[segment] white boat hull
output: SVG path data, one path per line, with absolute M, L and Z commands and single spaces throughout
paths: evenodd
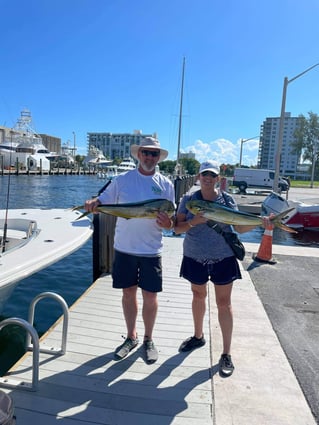
M 19 281 L 43 269 L 67 256 L 78 249 L 89 239 L 92 234 L 92 222 L 86 217 L 76 220 L 81 214 L 77 211 L 61 209 L 10 209 L 8 212 L 7 240 L 14 240 L 13 246 L 3 247 L 3 242 L 1 242 L 0 261 L 0 310 Z M 3 225 L 6 215 L 6 210 L 0 210 L 0 232 L 1 240 L 3 240 Z M 26 230 L 22 222 L 35 223 L 33 229 Z M 28 239 L 26 233 L 33 231 L 33 235 Z

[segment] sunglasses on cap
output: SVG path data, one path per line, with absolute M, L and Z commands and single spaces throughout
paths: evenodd
M 200 174 L 205 177 L 208 176 L 213 177 L 211 178 L 215 178 L 219 175 L 217 174 L 216 174 L 210 171 L 205 171 Z
M 140 151 L 142 152 L 141 153 L 145 156 L 149 156 L 149 155 L 153 157 L 157 157 L 160 156 L 160 151 L 153 151 L 144 149 Z

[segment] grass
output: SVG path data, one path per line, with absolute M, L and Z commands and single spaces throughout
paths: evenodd
M 292 188 L 310 188 L 311 186 L 311 182 L 309 181 L 295 180 L 291 180 L 291 182 L 290 183 Z M 313 188 L 319 188 L 319 183 L 318 181 L 314 181 L 313 184 Z

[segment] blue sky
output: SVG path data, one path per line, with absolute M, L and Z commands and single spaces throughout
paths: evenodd
M 86 132 L 132 132 L 137 129 L 145 133 L 157 132 L 162 145 L 170 151 L 169 159 L 176 159 L 181 79 L 183 57 L 186 57 L 181 147 L 182 151 L 194 151 L 199 162 L 209 157 L 227 163 L 239 163 L 240 141 L 258 135 L 264 118 L 280 116 L 280 112 L 284 77 L 292 78 L 319 61 L 319 0 L 219 0 L 28 0 L 0 0 L 1 13 L 0 125 L 13 126 L 24 107 L 31 111 L 36 132 L 59 136 L 63 143 L 70 140 L 72 146 L 74 131 L 79 154 L 86 154 Z M 288 85 L 286 108 L 294 117 L 312 111 L 319 114 L 319 66 Z M 243 165 L 256 165 L 258 139 L 243 144 Z

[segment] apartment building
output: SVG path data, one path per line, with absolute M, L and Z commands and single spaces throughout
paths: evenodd
M 191 152 L 187 152 L 189 153 L 180 153 L 180 159 L 196 159 L 195 157 L 195 153 Z
M 91 145 L 102 151 L 105 157 L 112 160 L 116 158 L 126 158 L 130 157 L 130 146 L 133 144 L 140 144 L 141 139 L 145 137 L 153 137 L 157 138 L 157 133 L 149 134 L 142 134 L 142 130 L 136 130 L 132 133 L 113 133 L 103 132 L 87 133 L 88 149 L 89 152 Z
M 266 119 L 261 126 L 258 156 L 258 168 L 270 169 L 275 170 L 276 166 L 276 160 L 278 141 L 279 137 L 280 117 L 271 117 Z M 286 112 L 284 122 L 283 139 L 282 150 L 280 154 L 280 174 L 284 176 L 289 176 L 295 178 L 303 176 L 304 172 L 298 170 L 298 166 L 300 159 L 298 155 L 292 152 L 292 143 L 294 140 L 294 132 L 298 124 L 298 117 L 291 117 L 291 112 Z

